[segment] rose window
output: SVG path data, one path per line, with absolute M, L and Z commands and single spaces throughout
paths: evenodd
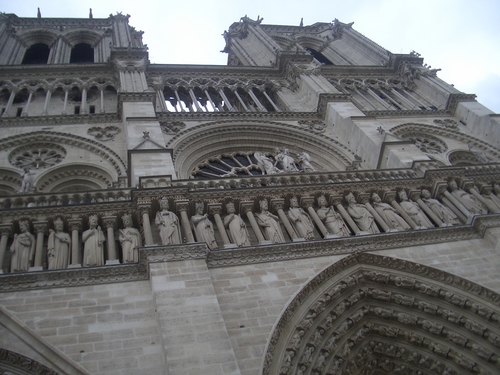
M 16 167 L 23 169 L 26 167 L 33 169 L 49 168 L 61 162 L 66 156 L 66 150 L 61 146 L 55 144 L 39 143 L 35 143 L 19 147 L 12 151 L 9 156 L 9 162 Z
M 192 178 L 212 178 L 244 176 L 261 175 L 262 172 L 258 165 L 258 163 L 253 154 L 253 152 L 236 152 L 238 153 L 224 154 L 209 158 L 204 161 L 193 170 L 191 174 Z M 273 160 L 272 156 L 268 156 Z

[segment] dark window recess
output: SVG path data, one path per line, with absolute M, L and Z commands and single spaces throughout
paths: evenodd
M 80 106 L 75 106 L 74 109 L 74 114 L 76 115 L 80 114 Z
M 426 107 L 424 106 L 420 106 L 418 107 L 422 110 L 426 110 Z
M 334 65 L 331 61 L 320 52 L 317 51 L 311 48 L 306 48 L 307 51 L 317 60 L 321 63 L 327 65 Z
M 41 43 L 37 43 L 28 48 L 25 53 L 24 57 L 21 64 L 47 64 L 50 50 L 47 44 Z
M 21 117 L 23 109 L 22 107 L 18 107 L 17 110 L 16 115 L 17 117 Z
M 70 59 L 70 63 L 93 63 L 94 61 L 94 50 L 89 44 L 85 43 L 79 43 L 72 48 Z
M 2 116 L 5 112 L 5 108 L 2 108 L 1 111 L 0 115 L 1 114 Z
M 91 114 L 95 114 L 95 107 L 96 106 L 92 105 L 90 106 L 89 107 L 89 113 Z

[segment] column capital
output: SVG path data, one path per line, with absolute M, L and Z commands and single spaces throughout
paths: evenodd
M 207 209 L 209 213 L 213 215 L 218 214 L 220 215 L 222 212 L 222 203 L 210 203 L 207 205 Z
M 240 210 L 244 212 L 245 214 L 250 211 L 251 213 L 254 205 L 254 202 L 252 201 L 241 201 L 240 204 Z
M 151 211 L 151 207 L 150 204 L 139 204 L 138 206 L 137 204 L 137 209 L 141 216 L 145 214 L 147 214 L 149 215 Z
M 281 198 L 274 198 L 270 200 L 271 206 L 271 208 L 277 211 L 284 208 L 285 199 Z
M 69 228 L 73 231 L 75 230 L 80 231 L 82 228 L 82 219 L 80 218 L 69 218 L 71 219 L 67 219 L 67 221 Z
M 116 229 L 117 225 L 116 220 L 117 222 L 117 216 L 106 216 L 101 218 L 105 228 L 107 229 L 109 228 Z
M 9 236 L 13 233 L 12 224 L 0 224 L 0 235 L 4 236 Z
M 180 212 L 185 211 L 187 212 L 189 203 L 189 200 L 178 200 L 174 201 L 174 202 L 176 210 Z
M 343 200 L 344 202 L 344 197 L 341 195 L 337 194 L 335 195 L 330 195 L 329 200 L 331 205 L 338 206 L 336 205 L 342 204 Z
M 370 193 L 367 193 L 363 192 L 358 194 L 357 199 L 358 203 L 363 204 L 369 203 L 370 197 Z
M 308 208 L 313 206 L 315 198 L 311 196 L 300 197 L 300 202 L 301 206 L 303 206 L 308 209 Z
M 396 199 L 396 191 L 387 191 L 383 193 L 382 201 L 385 202 L 390 203 Z
M 48 222 L 46 221 L 37 221 L 32 223 L 36 234 L 42 233 L 43 234 L 47 233 L 48 227 Z

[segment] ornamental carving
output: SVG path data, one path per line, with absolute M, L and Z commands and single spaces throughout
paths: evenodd
M 56 144 L 48 143 L 34 143 L 26 144 L 15 149 L 10 153 L 8 159 L 11 164 L 19 168 L 42 169 L 49 168 L 61 162 L 66 156 L 66 152 L 65 148 Z
M 326 129 L 326 124 L 322 121 L 317 120 L 315 121 L 300 120 L 299 119 L 298 124 L 307 129 L 310 131 L 317 133 L 323 133 Z
M 182 128 L 183 130 L 186 126 L 187 125 L 183 122 L 179 121 L 175 121 L 171 122 L 161 123 L 161 128 L 162 132 L 166 134 L 171 135 L 178 133 Z
M 426 134 L 407 133 L 401 136 L 402 139 L 408 140 L 413 142 L 418 149 L 425 153 L 432 154 L 437 154 L 445 152 L 448 148 L 445 142 L 436 137 Z
M 92 127 L 87 130 L 87 134 L 94 136 L 96 140 L 105 141 L 111 140 L 115 138 L 113 137 L 118 134 L 121 131 L 119 127 L 115 126 L 108 126 L 104 127 Z
M 435 119 L 433 122 L 437 124 L 439 124 L 448 129 L 453 130 L 459 130 L 458 127 L 458 122 L 454 120 L 450 119 Z
M 17 374 L 22 372 L 24 374 L 52 375 L 57 375 L 59 373 L 42 364 L 30 358 L 12 351 L 6 349 L 0 348 L 0 370 L 2 374 Z M 3 366 L 5 366 L 13 372 L 7 371 L 3 372 Z

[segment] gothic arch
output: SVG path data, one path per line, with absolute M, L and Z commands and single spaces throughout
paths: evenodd
M 86 43 L 94 47 L 98 44 L 104 35 L 104 33 L 100 33 L 86 29 L 81 29 L 75 30 L 73 29 L 64 35 L 65 40 L 69 43 L 72 47 L 79 43 Z
M 500 343 L 500 295 L 469 281 L 443 271 L 404 260 L 366 253 L 358 253 L 347 257 L 325 269 L 300 290 L 290 302 L 273 328 L 264 357 L 263 374 L 297 374 L 300 368 L 301 374 L 415 374 L 417 370 L 422 374 L 436 373 L 457 374 L 469 373 L 491 374 L 498 373 L 500 366 L 499 353 Z
M 97 190 L 107 189 L 113 187 L 113 179 L 111 175 L 101 168 L 89 165 L 72 163 L 71 165 L 62 166 L 58 168 L 54 168 L 39 176 L 35 184 L 38 191 L 46 193 L 50 192 L 55 193 Z
M 3 176 L 0 180 L 0 196 L 10 196 L 16 193 L 20 189 L 22 181 L 22 177 L 20 172 L 8 169 L 0 168 L 0 176 Z
M 18 37 L 22 44 L 28 48 L 32 45 L 38 43 L 42 43 L 48 45 L 51 49 L 58 38 L 58 34 L 53 31 L 45 29 L 31 29 L 31 30 L 18 34 Z
M 201 125 L 181 132 L 166 144 L 168 148 L 172 148 L 174 161 L 179 178 L 188 178 L 191 171 L 204 160 L 219 154 L 240 151 L 257 151 L 273 153 L 276 147 L 286 147 L 294 155 L 304 150 L 311 156 L 313 163 L 319 171 L 330 170 L 346 170 L 356 159 L 354 154 L 338 142 L 323 135 L 318 135 L 304 130 L 296 126 L 282 123 L 265 121 L 248 121 L 244 122 L 226 121 L 219 121 Z

